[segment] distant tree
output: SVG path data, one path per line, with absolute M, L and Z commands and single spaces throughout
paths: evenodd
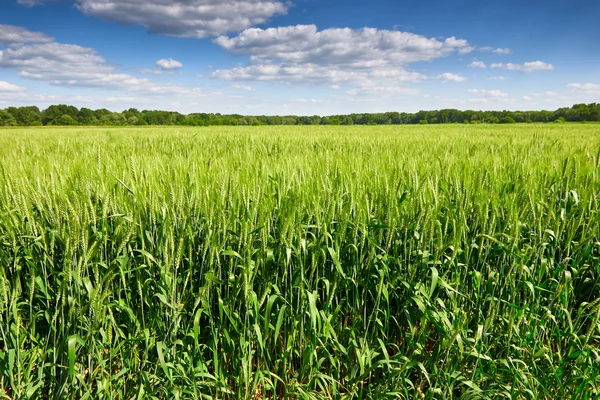
M 16 119 L 14 117 L 11 113 L 5 110 L 0 110 L 0 126 L 13 126 L 17 125 Z
M 112 112 L 106 109 L 92 110 L 86 107 L 79 110 L 75 107 L 62 104 L 50 106 L 42 112 L 35 106 L 21 107 L 9 107 L 3 111 L 0 124 L 4 126 L 9 125 L 35 126 L 41 123 L 48 125 L 59 125 L 69 121 L 61 118 L 67 114 L 79 125 L 174 125 L 199 126 L 272 125 L 327 125 L 332 124 L 353 125 L 414 124 L 457 123 L 481 123 L 550 122 L 575 122 L 600 121 L 600 103 L 578 104 L 553 111 L 481 111 L 449 109 L 422 111 L 416 113 L 396 112 L 320 116 L 316 115 L 310 116 L 245 116 L 237 114 L 203 113 L 194 113 L 186 115 L 170 111 L 129 109 L 122 112 Z
M 78 118 L 79 110 L 75 107 L 62 104 L 58 105 L 52 105 L 47 108 L 42 114 L 42 122 L 46 125 L 50 124 L 53 125 L 61 125 L 58 121 L 63 115 L 67 115 L 75 120 Z
M 104 116 L 111 114 L 111 111 L 110 111 L 106 109 L 98 109 L 94 111 L 97 120 L 100 122 Z
M 506 117 L 502 117 L 499 121 L 500 124 L 513 124 L 517 122 L 513 119 L 513 118 L 509 116 L 504 116 Z
M 111 112 L 111 113 L 105 115 L 100 119 L 100 123 L 103 125 L 116 126 L 125 125 L 126 121 L 125 116 L 121 113 L 115 113 Z
M 77 121 L 70 115 L 64 113 L 61 117 L 54 121 L 54 125 L 69 126 L 73 125 L 77 125 Z
M 87 108 L 81 108 L 78 113 L 77 119 L 80 125 L 95 125 L 99 122 L 95 111 L 92 110 Z
M 420 120 L 419 123 L 421 125 L 427 125 L 428 123 L 428 121 L 424 119 L 422 120 Z
M 343 119 L 342 124 L 343 125 L 354 125 L 354 122 L 352 118 L 353 117 L 347 116 Z
M 29 106 L 25 107 L 18 107 L 20 108 L 13 107 L 9 107 L 6 111 L 12 114 L 16 121 L 18 125 L 26 126 L 30 126 L 36 124 L 37 122 L 41 123 L 42 119 L 42 115 L 38 107 L 34 106 Z

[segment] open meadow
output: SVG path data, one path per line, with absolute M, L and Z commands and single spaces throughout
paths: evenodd
M 187 399 L 419 399 L 591 399 L 600 397 L 600 124 L 555 124 L 485 125 L 377 126 L 66 128 L 0 129 L 0 398 Z

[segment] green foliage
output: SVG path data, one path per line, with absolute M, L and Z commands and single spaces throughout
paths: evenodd
M 67 114 L 65 114 L 53 122 L 57 125 L 67 126 L 72 125 L 77 125 L 77 121 L 71 116 Z
M 50 105 L 42 114 L 42 122 L 46 125 L 61 125 L 59 120 L 65 115 L 71 118 L 68 120 L 66 118 L 65 121 L 76 120 L 78 118 L 79 110 L 73 106 L 63 105 Z
M 428 121 L 426 120 L 420 120 L 419 123 L 421 125 L 427 125 L 428 123 Z
M 188 128 L 11 130 L 0 136 L 0 398 L 182 399 L 498 399 L 592 399 L 600 397 L 600 136 L 596 125 L 426 126 L 417 130 L 401 127 L 288 127 Z
M 502 117 L 499 121 L 499 123 L 504 124 L 513 124 L 517 122 L 513 119 L 513 118 L 509 116 L 504 116 L 506 117 Z
M 59 125 L 58 120 L 63 115 L 69 115 L 81 125 L 102 125 L 121 126 L 145 125 L 140 119 L 151 125 L 216 126 L 259 125 L 356 125 L 418 124 L 425 120 L 430 124 L 469 123 L 512 123 L 511 118 L 515 123 L 536 122 L 552 122 L 558 119 L 571 122 L 600 122 L 600 104 L 592 103 L 590 104 L 577 104 L 570 108 L 564 108 L 554 111 L 482 111 L 447 109 L 431 111 L 420 111 L 414 114 L 393 112 L 370 114 L 359 114 L 322 116 L 244 116 L 236 114 L 229 115 L 202 113 L 195 113 L 184 115 L 176 112 L 140 110 L 132 108 L 122 112 L 112 112 L 105 109 L 93 110 L 86 108 L 79 109 L 65 105 L 54 105 L 42 112 L 36 107 L 9 107 L 5 111 L 12 115 L 15 121 L 12 125 L 35 126 L 40 121 L 45 125 Z
M 12 114 L 5 110 L 0 110 L 0 126 L 12 126 L 17 125 L 17 121 L 16 120 Z
M 27 126 L 36 126 L 41 124 L 42 118 L 41 113 L 38 107 L 32 106 L 27 107 L 20 107 L 18 108 L 14 107 L 10 107 L 5 110 L 12 115 L 16 121 L 16 125 Z

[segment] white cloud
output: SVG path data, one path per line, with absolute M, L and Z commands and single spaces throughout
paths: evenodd
M 479 68 L 484 69 L 486 68 L 486 64 L 484 62 L 480 61 L 475 61 L 468 65 L 469 68 Z
M 379 82 L 368 81 L 362 84 L 361 84 L 359 88 L 353 89 L 347 92 L 349 94 L 367 96 L 376 96 L 378 99 L 394 97 L 399 95 L 404 96 L 413 96 L 420 93 L 419 89 L 400 86 L 390 85 L 381 86 Z
M 463 82 L 467 80 L 467 78 L 457 74 L 447 73 L 443 73 L 445 74 L 438 75 L 436 78 L 441 79 L 445 82 Z
M 228 1 L 216 0 L 77 0 L 76 7 L 84 14 L 127 25 L 143 25 L 150 33 L 165 34 L 174 36 L 202 38 L 224 34 L 230 32 L 239 32 L 252 26 L 265 23 L 272 17 L 276 15 L 286 14 L 290 3 L 273 0 L 232 0 Z
M 319 104 L 328 103 L 328 101 L 321 99 L 313 99 L 299 98 L 292 101 L 299 103 L 304 103 Z
M 472 98 L 467 100 L 467 103 L 478 104 L 486 104 L 488 103 L 488 99 L 484 98 Z
M 142 74 L 162 75 L 167 75 L 174 74 L 177 72 L 173 71 L 169 71 L 158 68 L 143 68 L 138 71 Z
M 465 46 L 467 47 L 463 47 L 458 50 L 459 54 L 462 55 L 467 54 L 475 50 L 475 48 L 471 46 Z
M 522 99 L 526 101 L 530 101 L 533 99 L 529 96 L 523 96 Z
M 156 65 L 160 68 L 164 70 L 175 70 L 180 68 L 184 65 L 182 63 L 178 61 L 171 58 L 167 59 L 161 59 L 157 61 L 156 60 Z
M 25 88 L 15 85 L 5 81 L 0 81 L 0 92 L 21 92 L 26 90 Z
M 244 85 L 234 84 L 235 85 L 231 85 L 228 87 L 234 90 L 245 91 L 253 91 L 257 90 L 253 87 L 248 85 Z
M 359 65 L 368 61 L 383 65 L 409 63 L 420 61 L 428 61 L 449 55 L 469 45 L 466 41 L 452 37 L 442 41 L 410 33 L 369 28 L 355 30 L 347 28 L 334 28 L 318 31 L 315 25 L 299 25 L 265 29 L 251 28 L 232 38 L 221 36 L 214 41 L 233 55 L 251 56 L 254 61 L 266 61 L 275 59 L 288 63 L 304 63 L 346 65 Z
M 485 90 L 475 89 L 471 89 L 467 91 L 470 94 L 478 94 L 483 95 L 489 97 L 495 97 L 499 98 L 506 97 L 509 95 L 499 90 Z
M 493 77 L 489 77 L 488 80 L 492 80 L 499 81 L 507 80 L 508 78 L 504 76 L 491 76 Z
M 490 46 L 484 46 L 480 47 L 477 47 L 477 50 L 482 51 L 489 52 L 493 52 L 493 53 L 505 55 L 506 54 L 511 54 L 511 50 L 508 48 L 494 48 Z
M 391 69 L 370 71 L 366 70 L 353 70 L 310 64 L 291 65 L 277 64 L 259 64 L 245 67 L 238 67 L 228 70 L 218 70 L 213 73 L 213 77 L 219 79 L 237 81 L 279 81 L 287 83 L 317 85 L 345 83 L 363 83 L 371 79 L 391 80 L 397 83 L 416 82 L 426 79 L 424 75 L 414 72 Z
M 31 31 L 25 28 L 11 25 L 6 25 L 0 24 L 0 45 L 8 45 L 30 43 L 48 43 L 53 41 L 53 38 L 43 33 Z
M 554 70 L 554 65 L 545 63 L 541 61 L 535 61 L 533 62 L 527 62 L 523 64 L 503 63 L 499 63 L 491 64 L 491 69 L 497 69 L 514 70 L 523 72 L 527 72 L 527 73 L 540 70 Z
M 44 0 L 17 0 L 17 3 L 24 6 L 29 7 L 31 7 L 43 4 L 46 1 Z
M 547 92 L 537 93 L 533 93 L 532 95 L 536 97 L 553 97 L 558 96 L 558 93 L 551 91 L 545 91 Z
M 42 43 L 8 48 L 0 53 L 0 67 L 18 68 L 20 75 L 27 78 L 52 81 L 69 81 L 82 79 L 87 80 L 99 79 L 109 75 L 114 68 L 105 63 L 104 59 L 96 54 L 93 49 L 72 45 L 56 43 Z
M 583 84 L 579 83 L 570 83 L 572 84 L 568 84 L 568 87 L 577 91 L 583 92 L 585 94 L 592 94 L 594 95 L 599 94 L 600 96 L 600 84 L 588 83 Z
M 343 83 L 357 85 L 357 93 L 381 93 L 412 94 L 415 90 L 405 88 L 403 84 L 418 82 L 428 78 L 424 75 L 406 69 L 409 64 L 420 61 L 429 61 L 450 55 L 470 46 L 467 41 L 451 37 L 444 40 L 429 38 L 411 33 L 370 28 L 356 29 L 344 28 L 333 28 L 320 31 L 313 25 L 299 25 L 265 29 L 251 28 L 232 38 L 221 36 L 213 41 L 233 55 L 250 57 L 250 63 L 245 66 L 239 66 L 231 69 L 215 71 L 212 75 L 216 79 L 250 81 L 275 81 L 290 84 L 324 85 L 338 87 Z M 448 76 L 450 80 L 460 79 L 459 76 Z
M 196 88 L 189 88 L 166 84 L 155 83 L 145 78 L 138 78 L 130 75 L 117 72 L 114 66 L 109 64 L 93 49 L 70 44 L 63 44 L 54 42 L 23 45 L 10 47 L 0 52 L 0 67 L 16 69 L 21 77 L 34 80 L 45 81 L 53 85 L 71 87 L 85 87 L 109 89 L 118 89 L 128 91 L 144 92 L 148 94 L 178 94 L 201 95 L 201 91 Z

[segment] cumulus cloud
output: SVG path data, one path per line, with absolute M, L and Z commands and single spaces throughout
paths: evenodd
M 477 94 L 489 97 L 501 98 L 509 96 L 508 95 L 508 94 L 499 90 L 485 90 L 475 89 L 471 89 L 467 91 L 470 94 Z
M 511 54 L 511 50 L 508 48 L 496 48 L 489 46 L 480 46 L 476 48 L 476 50 L 486 52 L 492 52 L 498 54 L 504 55 L 507 54 Z
M 372 81 L 366 81 L 357 88 L 351 89 L 346 92 L 349 96 L 375 96 L 379 99 L 384 99 L 400 95 L 405 96 L 413 96 L 420 93 L 419 89 L 393 85 L 388 85 L 382 86 L 380 82 Z
M 584 92 L 582 93 L 589 94 L 600 94 L 600 84 L 588 83 L 583 84 L 579 83 L 570 83 L 572 84 L 568 84 L 568 87 L 577 91 Z
M 273 0 L 233 0 L 229 1 L 215 0 L 77 0 L 76 7 L 84 14 L 127 25 L 142 25 L 151 33 L 172 35 L 173 36 L 202 38 L 221 35 L 231 32 L 239 32 L 252 26 L 265 23 L 272 17 L 276 15 L 286 14 L 290 3 Z
M 321 99 L 313 99 L 299 98 L 292 101 L 295 102 L 300 103 L 304 103 L 319 104 L 328 103 L 328 101 Z
M 460 49 L 468 46 L 467 41 L 452 37 L 442 41 L 410 33 L 369 28 L 355 30 L 348 28 L 334 28 L 318 31 L 316 25 L 299 25 L 285 27 L 262 29 L 256 28 L 248 29 L 232 39 L 221 35 L 214 42 L 234 55 L 250 56 L 255 61 L 279 60 L 283 62 L 346 65 L 364 65 L 368 62 L 379 64 L 403 64 L 421 61 L 428 61 L 449 55 Z
M 417 82 L 427 79 L 424 75 L 414 72 L 396 69 L 374 70 L 347 70 L 337 67 L 320 66 L 312 64 L 288 65 L 259 64 L 245 67 L 238 67 L 228 70 L 219 70 L 212 74 L 214 78 L 233 81 L 255 81 L 280 82 L 288 84 L 319 85 L 328 85 L 339 88 L 339 84 L 357 84 L 365 88 L 377 87 L 376 82 L 392 82 L 396 85 L 400 84 Z
M 495 69 L 514 70 L 528 73 L 540 70 L 555 70 L 554 66 L 541 61 L 535 61 L 531 62 L 526 62 L 523 64 L 503 63 L 499 63 L 491 64 L 491 68 Z
M 448 56 L 470 46 L 467 41 L 451 37 L 444 40 L 429 38 L 411 33 L 370 28 L 357 29 L 343 28 L 333 28 L 320 31 L 313 25 L 298 25 L 285 27 L 262 29 L 254 28 L 246 30 L 237 36 L 233 37 L 220 36 L 213 41 L 233 55 L 250 57 L 250 63 L 245 66 L 239 66 L 231 69 L 215 71 L 212 75 L 216 79 L 247 81 L 277 81 L 281 83 L 338 86 L 343 83 L 357 85 L 356 94 L 369 92 L 405 94 L 414 93 L 414 89 L 408 91 L 402 84 L 418 82 L 428 78 L 424 75 L 406 69 L 409 64 L 421 61 L 429 61 Z M 456 80 L 458 76 L 448 76 L 449 80 Z
M 523 96 L 522 99 L 526 101 L 530 101 L 533 99 L 529 96 Z
M 479 68 L 483 69 L 487 68 L 487 67 L 485 63 L 481 61 L 475 61 L 468 65 L 469 68 Z
M 538 97 L 553 97 L 558 96 L 558 93 L 551 91 L 544 91 L 546 92 L 538 93 L 534 93 L 531 95 Z
M 0 81 L 0 92 L 21 92 L 26 90 L 25 88 L 15 85 L 5 81 Z
M 467 78 L 457 74 L 448 73 L 444 73 L 436 77 L 439 79 L 441 79 L 445 82 L 462 82 L 467 80 Z
M 475 50 L 475 47 L 470 46 L 466 46 L 459 49 L 458 52 L 460 55 L 464 55 L 470 53 Z
M 236 84 L 228 86 L 230 89 L 242 91 L 254 91 L 257 90 L 253 87 L 248 85 L 243 85 Z
M 22 27 L 10 25 L 0 24 L 0 45 L 9 45 L 31 43 L 49 43 L 53 41 L 53 38 L 43 33 L 31 31 Z
M 53 85 L 71 87 L 87 87 L 144 92 L 150 94 L 163 94 L 172 93 L 201 95 L 200 89 L 180 87 L 170 84 L 161 84 L 153 82 L 145 78 L 138 78 L 127 74 L 119 73 L 114 66 L 109 64 L 93 49 L 76 45 L 53 42 L 51 43 L 42 43 L 15 45 L 0 51 L 0 68 L 11 68 L 17 70 L 21 77 L 34 80 L 45 81 Z
M 43 4 L 46 1 L 44 0 L 17 0 L 17 3 L 24 6 L 29 7 L 31 7 Z
M 499 81 L 507 80 L 508 78 L 504 76 L 491 76 L 493 77 L 489 77 L 488 80 L 492 80 Z
M 184 65 L 182 63 L 178 61 L 171 58 L 167 59 L 161 59 L 157 61 L 156 62 L 156 66 L 164 70 L 175 70 L 180 68 Z

